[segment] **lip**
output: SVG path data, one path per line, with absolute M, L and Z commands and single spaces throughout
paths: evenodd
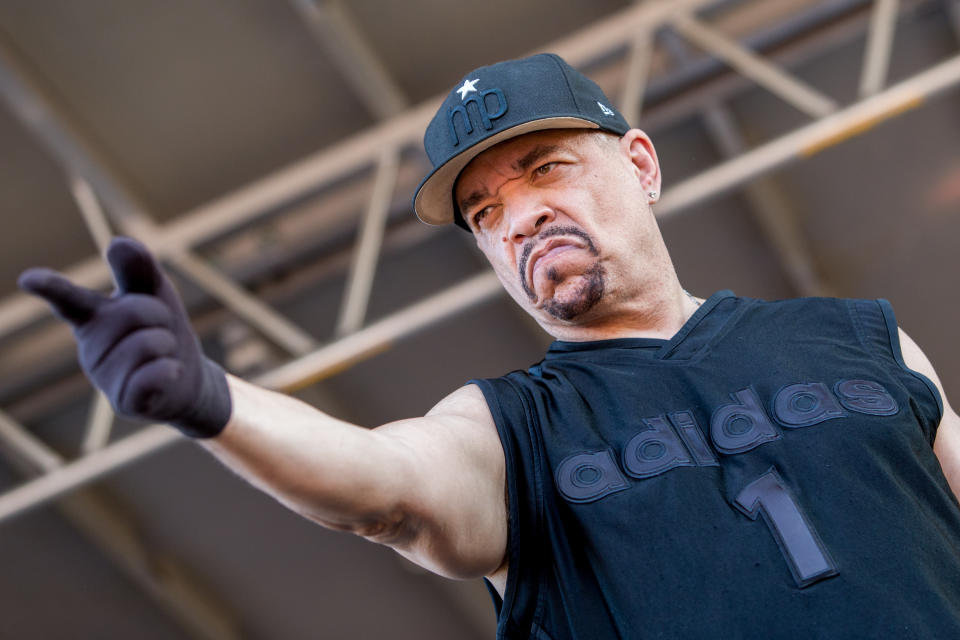
M 533 279 L 538 263 L 543 259 L 548 259 L 565 251 L 571 249 L 581 248 L 581 245 L 568 236 L 559 236 L 561 237 L 550 238 L 534 251 L 528 260 L 526 277 L 531 289 L 533 288 Z

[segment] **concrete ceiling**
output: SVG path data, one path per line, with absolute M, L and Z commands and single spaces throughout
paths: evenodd
M 5 73 L 17 72 L 81 141 L 83 148 L 162 229 L 308 156 L 342 145 L 444 93 L 474 66 L 545 48 L 632 8 L 620 1 L 441 3 L 364 0 L 326 6 L 297 1 L 154 2 L 0 0 L 0 45 Z M 88 637 L 181 638 L 491 638 L 494 620 L 482 584 L 449 582 L 424 573 L 387 550 L 303 521 L 249 487 L 198 448 L 185 442 L 137 461 L 55 507 L 48 505 L 0 523 L 1 637 L 27 638 Z M 687 289 L 704 296 L 720 288 L 771 299 L 809 293 L 889 298 L 903 327 L 926 349 L 949 393 L 960 398 L 960 370 L 953 333 L 960 316 L 952 291 L 960 226 L 960 92 L 953 89 L 844 143 L 662 219 L 663 232 Z M 320 343 L 333 339 L 351 243 L 371 185 L 371 171 L 359 168 L 324 183 L 241 227 L 214 236 L 196 249 Z M 390 349 L 298 392 L 307 401 L 364 427 L 418 414 L 471 377 L 493 376 L 537 361 L 549 339 L 502 296 L 394 343 Z M 657 144 L 669 198 L 670 188 L 724 160 L 727 155 L 703 112 L 730 119 L 749 150 L 810 122 L 809 117 L 663 30 L 658 35 L 643 123 Z M 71 191 L 69 155 L 31 128 L 6 91 L 0 103 L 0 309 L 19 302 L 13 280 L 27 266 L 43 264 L 67 270 L 98 252 Z M 727 0 L 707 8 L 702 18 L 738 41 L 769 40 L 763 53 L 842 106 L 856 102 L 870 2 Z M 67 331 L 44 317 L 0 336 L 0 409 L 66 461 L 79 455 L 92 394 L 77 372 Z M 409 192 L 425 166 L 419 150 L 407 148 L 366 317 L 374 321 L 486 269 L 465 233 L 410 224 Z M 904 80 L 958 53 L 957 1 L 901 1 L 887 84 Z M 209 351 L 250 375 L 291 358 L 177 274 Z M 624 47 L 593 57 L 587 69 L 617 100 L 623 89 Z M 351 75 L 342 52 L 358 43 L 388 79 L 385 83 Z M 0 465 L 0 490 L 16 487 L 26 478 L 15 462 Z M 117 420 L 111 441 L 136 432 L 141 426 Z M 106 526 L 112 533 L 92 533 L 83 513 Z M 771 239 L 771 224 L 787 230 L 785 243 Z M 803 19 L 819 12 L 821 23 L 804 30 Z M 362 94 L 370 83 L 382 102 Z

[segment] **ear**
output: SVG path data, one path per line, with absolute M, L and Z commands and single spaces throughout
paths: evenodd
M 640 129 L 631 129 L 621 137 L 620 142 L 621 151 L 625 154 L 631 163 L 644 191 L 649 193 L 653 191 L 659 194 L 661 190 L 661 176 L 659 164 L 655 149 L 649 137 Z

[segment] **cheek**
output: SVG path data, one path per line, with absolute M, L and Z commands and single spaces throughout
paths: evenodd
M 498 271 L 501 265 L 513 269 L 516 265 L 517 254 L 516 249 L 512 244 L 503 240 L 503 234 L 496 231 L 485 233 L 477 242 L 478 248 L 487 260 Z
M 516 278 L 516 268 L 515 263 L 511 262 L 512 256 L 504 248 L 495 246 L 491 247 L 489 243 L 484 242 L 478 244 L 479 248 L 498 277 L 505 286 Z
M 511 257 L 503 251 L 492 252 L 481 247 L 482 252 L 498 278 L 506 292 L 516 301 L 522 305 L 526 302 L 527 298 L 520 284 L 516 263 L 510 261 Z

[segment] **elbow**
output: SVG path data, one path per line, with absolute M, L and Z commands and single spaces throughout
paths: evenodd
M 302 503 L 290 505 L 300 515 L 326 528 L 336 531 L 350 533 L 376 543 L 396 548 L 408 546 L 417 538 L 415 529 L 410 523 L 410 519 L 399 509 L 376 513 L 367 512 L 347 514 L 342 512 L 334 513 L 324 510 L 319 511 Z
M 411 524 L 411 518 L 400 509 L 396 509 L 391 512 L 375 518 L 363 519 L 353 525 L 351 531 L 357 535 L 373 542 L 395 548 L 409 546 L 417 537 L 416 529 Z

